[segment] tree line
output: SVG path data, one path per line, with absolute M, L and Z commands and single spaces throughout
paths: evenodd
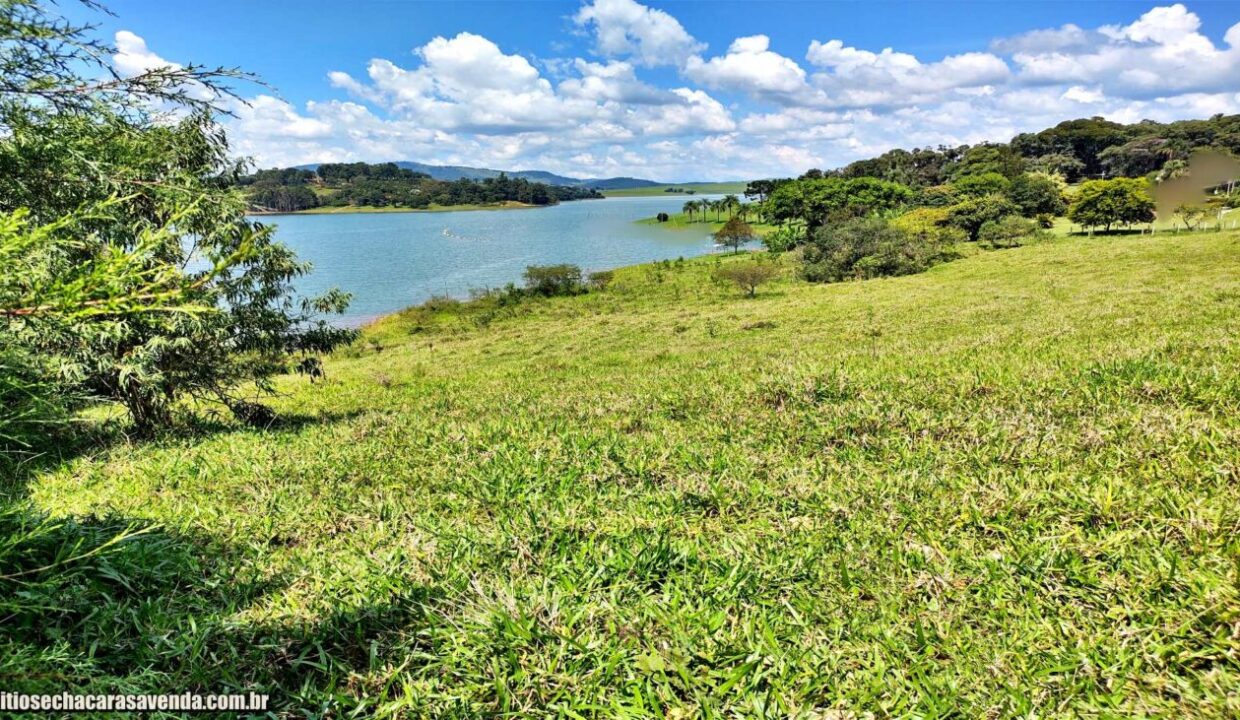
M 1189 158 L 1196 150 L 1213 149 L 1240 156 L 1240 115 L 1218 115 L 1209 118 L 1161 123 L 1148 120 L 1126 125 L 1098 117 L 1069 120 L 1039 132 L 1016 135 L 1010 142 L 933 148 L 895 149 L 874 158 L 857 161 L 833 171 L 809 170 L 806 177 L 836 176 L 845 178 L 872 177 L 919 188 L 944 184 L 964 176 L 995 172 L 1011 179 L 1025 172 L 1055 173 L 1071 184 L 1090 179 L 1152 176 L 1158 181 L 1186 171 Z
M 562 201 L 602 198 L 602 194 L 595 189 L 552 185 L 508 176 L 502 172 L 498 177 L 479 180 L 438 181 L 426 174 L 399 167 L 394 163 L 371 164 L 359 162 L 322 164 L 315 169 L 288 168 L 262 170 L 240 178 L 238 182 L 245 190 L 252 209 L 280 212 L 290 212 L 321 207 L 395 207 L 423 209 L 433 206 L 492 204 L 514 202 L 537 206 L 552 205 Z

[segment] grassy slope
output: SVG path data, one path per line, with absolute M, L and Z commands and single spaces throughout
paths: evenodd
M 607 292 L 522 305 L 488 322 L 409 312 L 372 327 L 369 342 L 329 363 L 326 384 L 287 380 L 282 407 L 302 418 L 268 432 L 220 429 L 193 439 L 111 448 L 28 479 L 31 502 L 46 511 L 163 524 L 66 599 L 83 607 L 37 615 L 36 628 L 57 627 L 70 656 L 98 640 L 105 652 L 78 671 L 83 679 L 126 675 L 132 687 L 218 689 L 278 681 L 318 703 L 371 704 L 417 717 L 488 712 L 689 717 L 707 714 L 784 717 L 835 707 L 885 716 L 1236 716 L 1240 707 L 1240 364 L 1240 234 L 1076 239 L 971 257 L 915 277 L 818 287 L 786 278 L 749 301 L 707 279 L 717 258 L 622 270 Z
M 743 192 L 747 184 L 744 180 L 739 182 L 693 183 L 672 184 L 637 188 L 606 190 L 601 191 L 606 197 L 658 196 L 684 197 L 688 199 L 695 196 L 684 193 L 676 193 L 666 192 L 667 188 L 689 189 L 695 191 L 695 195 L 718 194 L 738 194 Z

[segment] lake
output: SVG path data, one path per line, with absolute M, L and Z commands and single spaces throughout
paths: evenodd
M 546 208 L 486 211 L 334 214 L 265 216 L 257 219 L 277 226 L 276 237 L 315 265 L 312 274 L 297 281 L 299 291 L 313 295 L 335 286 L 354 295 L 348 314 L 338 321 L 354 327 L 374 318 L 422 302 L 435 294 L 466 298 L 470 290 L 518 283 L 527 265 L 571 263 L 591 271 L 653 261 L 706 254 L 716 250 L 705 224 L 701 230 L 671 230 L 633 222 L 663 212 L 678 213 L 688 197 L 678 194 L 671 197 L 642 197 L 573 201 Z

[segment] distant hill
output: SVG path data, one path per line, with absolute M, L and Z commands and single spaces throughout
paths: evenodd
M 635 189 L 668 185 L 669 184 L 646 179 L 629 177 L 595 178 L 575 178 L 539 170 L 506 171 L 466 166 L 453 166 L 435 165 L 411 161 L 396 161 L 395 164 L 399 167 L 427 174 L 436 180 L 451 181 L 462 179 L 479 180 L 498 177 L 502 172 L 511 178 L 519 178 L 551 185 L 609 190 Z M 299 169 L 316 170 L 319 163 L 296 166 Z M 701 184 L 699 183 L 675 183 L 679 185 Z

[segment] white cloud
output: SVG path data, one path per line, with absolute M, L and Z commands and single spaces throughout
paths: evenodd
M 597 52 L 608 57 L 633 57 L 636 62 L 645 66 L 668 65 L 681 65 L 691 56 L 705 49 L 705 45 L 695 40 L 674 17 L 664 11 L 648 7 L 632 0 L 594 0 L 581 8 L 574 18 L 577 25 L 594 29 Z
M 546 170 L 577 176 L 635 175 L 670 181 L 797 174 L 812 166 L 830 168 L 897 147 L 907 148 L 1007 140 L 1019 132 L 1039 130 L 1070 118 L 1098 115 L 1122 122 L 1161 121 L 1240 112 L 1240 22 L 1214 41 L 1204 34 L 1201 20 L 1184 5 L 1157 6 L 1126 23 L 1090 28 L 1069 24 L 997 39 L 976 51 L 923 59 L 893 47 L 874 53 L 838 39 L 810 43 L 803 65 L 772 50 L 772 38 L 760 33 L 735 38 L 724 53 L 712 56 L 671 14 L 628 0 L 591 0 L 571 19 L 603 58 L 531 58 L 506 51 L 490 39 L 466 31 L 451 37 L 422 38 L 410 61 L 373 58 L 358 77 L 339 70 L 327 74 L 323 96 L 297 105 L 264 93 L 230 109 L 237 115 L 227 123 L 234 149 L 268 166 L 328 161 L 409 159 L 435 163 Z M 141 37 L 125 30 L 116 35 L 115 70 L 128 76 L 172 63 L 154 52 Z
M 1231 27 L 1224 36 L 1225 48 L 1220 48 L 1200 32 L 1201 19 L 1180 3 L 1170 6 L 1153 8 L 1127 26 L 1106 26 L 1086 35 L 1093 41 L 1040 47 L 1022 40 L 1010 44 L 1014 50 L 1013 59 L 1018 67 L 1017 80 L 1027 84 L 1066 84 L 1097 85 L 1105 94 L 1136 99 L 1190 92 L 1211 92 L 1235 87 L 1240 76 L 1240 23 Z
M 641 81 L 636 76 L 631 63 L 616 61 L 603 64 L 590 62 L 577 58 L 572 65 L 578 73 L 579 77 L 566 79 L 557 87 L 562 95 L 602 102 L 608 101 L 639 104 L 663 104 L 675 101 L 675 97 L 666 91 L 656 88 Z
M 115 70 L 123 77 L 132 77 L 151 70 L 166 67 L 181 69 L 180 65 L 168 61 L 151 51 L 143 38 L 127 30 L 122 30 L 115 33 L 115 52 L 112 57 L 112 63 Z
M 844 107 L 911 105 L 942 98 L 948 91 L 974 89 L 1005 82 L 1010 70 L 1002 59 L 990 53 L 973 52 L 950 56 L 933 63 L 923 63 L 914 56 L 887 48 L 877 53 L 846 46 L 838 39 L 824 43 L 814 40 L 806 55 L 810 63 L 824 70 L 812 75 L 811 82 L 827 95 L 827 104 Z
M 737 38 L 730 46 L 726 55 L 706 60 L 693 56 L 688 59 L 684 71 L 685 76 L 707 87 L 740 91 L 759 97 L 785 97 L 792 94 L 810 92 L 805 80 L 805 71 L 794 61 L 769 50 L 770 39 L 764 34 Z

